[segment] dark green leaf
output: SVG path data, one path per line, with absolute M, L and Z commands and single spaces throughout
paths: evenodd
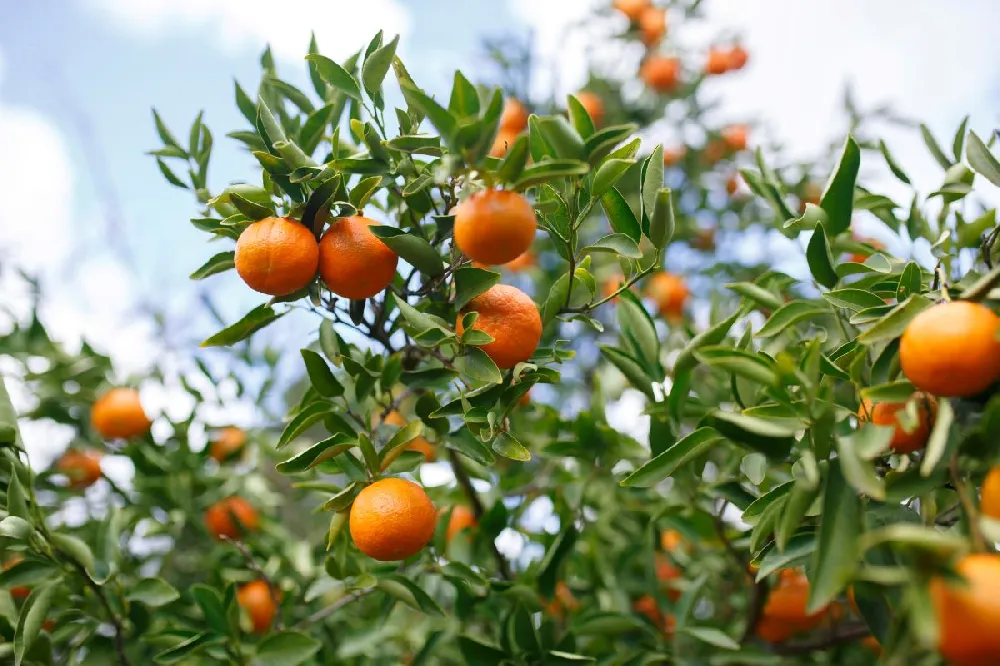
M 675 224 L 671 190 L 667 188 L 662 188 L 656 191 L 649 224 L 649 236 L 654 246 L 658 249 L 664 248 L 674 234 Z M 660 165 L 662 173 L 662 161 Z
M 257 331 L 267 326 L 282 316 L 274 312 L 272 308 L 266 305 L 260 305 L 253 309 L 239 321 L 203 341 L 200 347 L 229 346 L 245 339 Z
M 135 601 L 154 608 L 166 605 L 174 601 L 180 597 L 180 593 L 168 583 L 160 578 L 144 578 L 135 583 L 131 588 L 126 596 L 128 600 Z
M 455 367 L 464 375 L 476 381 L 488 383 L 501 383 L 502 375 L 493 360 L 489 358 L 484 351 L 476 347 L 467 347 L 464 355 L 455 359 Z
M 374 99 L 378 93 L 395 56 L 395 52 L 399 41 L 399 34 L 392 41 L 378 48 L 366 57 L 362 69 L 362 81 L 365 91 Z
M 454 279 L 456 291 L 455 302 L 455 309 L 462 310 L 474 298 L 488 290 L 500 280 L 500 274 L 491 270 L 468 266 L 457 269 L 454 274 Z
M 882 342 L 899 337 L 912 319 L 921 312 L 934 304 L 931 300 L 920 294 L 915 294 L 895 307 L 885 316 L 858 337 L 858 342 L 865 345 L 870 345 L 878 342 Z
M 952 163 L 942 150 L 928 127 L 924 124 L 920 124 L 920 128 L 923 140 L 932 155 L 942 168 L 946 169 L 950 167 Z M 972 150 L 970 144 L 970 152 Z
M 317 69 L 321 78 L 332 87 L 357 100 L 361 101 L 361 89 L 355 77 L 348 71 L 330 59 L 318 54 L 311 54 L 306 57 Z
M 808 244 L 806 255 L 810 271 L 817 282 L 830 290 L 838 283 L 838 277 L 833 265 L 833 261 L 824 226 L 820 221 L 816 226 Z
M 337 380 L 323 358 L 317 352 L 307 349 L 302 349 L 301 352 L 311 384 L 318 394 L 328 398 L 340 396 L 344 393 L 344 388 Z
M 642 253 L 635 241 L 631 239 L 628 235 L 621 233 L 613 233 L 599 239 L 592 244 L 580 250 L 580 255 L 592 252 L 602 252 L 615 254 L 626 258 L 637 259 L 642 257 Z
M 213 275 L 227 271 L 235 267 L 235 252 L 229 251 L 216 254 L 203 265 L 191 274 L 190 278 L 196 280 L 200 280 Z
M 723 440 L 722 436 L 712 428 L 702 427 L 683 438 L 662 453 L 648 461 L 641 467 L 630 474 L 621 482 L 621 486 L 632 487 L 650 487 L 670 476 L 681 466 L 703 454 Z
M 976 172 L 982 175 L 995 185 L 1000 187 L 1000 164 L 980 138 L 974 132 L 970 132 L 968 140 L 967 155 L 969 163 Z
M 617 188 L 611 188 L 601 198 L 602 205 L 610 223 L 612 230 L 617 233 L 624 234 L 637 243 L 641 240 L 641 228 L 634 213 L 621 193 Z
M 384 225 L 372 225 L 370 228 L 373 234 L 403 259 L 425 274 L 432 277 L 441 275 L 445 270 L 444 262 L 438 252 L 424 239 L 415 235 L 407 233 L 397 228 Z
M 268 636 L 257 645 L 254 660 L 254 666 L 298 666 L 310 660 L 321 649 L 322 644 L 307 634 L 294 631 L 282 631 Z
M 906 184 L 912 184 L 906 173 L 898 166 L 898 164 L 891 155 L 885 142 L 880 140 L 879 146 L 887 165 L 896 178 Z
M 814 554 L 807 613 L 814 613 L 825 607 L 839 595 L 850 581 L 855 571 L 860 553 L 859 544 L 862 505 L 859 497 L 847 483 L 837 460 L 830 460 L 825 486 L 817 545 Z
M 820 207 L 827 213 L 829 224 L 830 235 L 836 236 L 849 229 L 852 214 L 855 184 L 860 166 L 860 149 L 854 138 L 849 136 L 846 142 L 837 168 L 826 188 L 821 198 Z

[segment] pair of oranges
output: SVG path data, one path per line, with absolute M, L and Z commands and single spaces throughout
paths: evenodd
M 732 71 L 740 70 L 746 65 L 749 56 L 746 50 L 740 45 L 736 45 L 728 49 L 713 47 L 709 50 L 706 61 L 705 68 L 705 73 L 711 75 L 720 75 Z
M 649 0 L 615 0 L 614 7 L 629 19 L 630 23 L 639 29 L 640 36 L 644 44 L 648 47 L 654 46 L 661 41 L 666 32 L 667 26 L 666 12 L 664 8 L 655 7 Z

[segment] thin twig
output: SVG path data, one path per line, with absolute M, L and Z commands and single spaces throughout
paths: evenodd
M 276 586 L 268 575 L 263 570 L 243 543 L 237 540 L 232 539 L 227 536 L 221 535 L 222 539 L 237 548 L 244 558 L 248 566 L 259 578 L 265 582 L 268 588 L 271 599 L 276 608 L 280 607 L 280 600 Z M 283 624 L 279 613 L 277 617 L 275 625 L 278 630 L 283 629 Z
M 870 635 L 870 629 L 862 623 L 853 623 L 849 625 L 835 626 L 829 635 L 808 641 L 785 645 L 777 644 L 770 646 L 771 651 L 780 655 L 799 655 L 828 649 L 844 643 L 852 642 Z
M 762 579 L 761 581 L 754 583 L 751 596 L 749 611 L 743 633 L 740 639 L 740 645 L 745 644 L 754 634 L 767 600 L 769 589 L 766 579 Z
M 723 502 L 718 512 L 712 514 L 714 528 L 716 533 L 726 550 L 730 555 L 745 572 L 748 568 L 749 562 L 734 546 L 728 537 L 725 532 L 725 525 L 722 516 L 728 504 L 728 500 Z
M 456 451 L 448 450 L 449 460 L 457 481 L 467 498 L 470 504 L 477 522 L 481 520 L 485 512 L 483 504 L 459 458 Z M 495 540 L 491 540 L 490 546 L 500 574 L 504 580 L 511 580 L 511 574 L 508 563 L 496 546 Z
M 365 596 L 378 588 L 373 586 L 355 591 L 339 599 L 332 604 L 321 609 L 311 615 L 299 625 L 299 628 L 304 628 L 312 624 L 320 621 L 332 614 L 341 608 Z

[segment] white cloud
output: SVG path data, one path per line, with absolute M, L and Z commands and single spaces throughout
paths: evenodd
M 343 58 L 360 48 L 381 28 L 387 35 L 406 34 L 410 24 L 410 15 L 397 0 L 367 0 L 361 3 L 348 3 L 343 0 L 290 0 L 280 3 L 267 0 L 126 0 L 89 0 L 92 5 L 111 16 L 126 30 L 140 34 L 157 36 L 179 29 L 201 29 L 227 51 L 261 48 L 269 42 L 276 57 L 286 60 L 300 61 L 306 51 L 311 31 L 315 31 L 320 50 L 332 58 Z

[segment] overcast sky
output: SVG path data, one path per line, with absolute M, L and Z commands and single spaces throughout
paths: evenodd
M 186 221 L 196 212 L 188 193 L 167 186 L 144 151 L 157 146 L 149 111 L 155 105 L 180 136 L 200 108 L 214 131 L 218 150 L 209 179 L 214 189 L 251 174 L 252 165 L 223 133 L 244 124 L 232 101 L 232 77 L 251 87 L 257 80 L 259 51 L 270 41 L 283 74 L 306 87 L 302 58 L 312 29 L 324 53 L 339 60 L 363 44 L 379 29 L 402 34 L 401 54 L 418 83 L 440 94 L 457 66 L 473 71 L 484 64 L 479 47 L 481 37 L 533 32 L 536 51 L 557 72 L 560 92 L 574 91 L 582 82 L 593 46 L 584 39 L 563 39 L 569 25 L 599 3 L 583 0 L 366 0 L 360 3 L 335 0 L 57 0 L 0 0 L 0 192 L 0 257 L 44 274 L 51 292 L 46 319 L 65 338 L 85 334 L 131 369 L 140 368 L 152 352 L 149 328 L 133 309 L 138 299 L 151 299 L 182 312 L 200 288 L 186 278 L 210 253 L 203 236 Z M 841 132 L 839 109 L 845 81 L 854 81 L 862 107 L 889 102 L 905 115 L 925 121 L 947 141 L 965 113 L 972 113 L 972 126 L 986 132 L 997 123 L 1000 2 L 987 0 L 708 0 L 709 21 L 683 33 L 687 43 L 706 46 L 716 34 L 741 35 L 752 59 L 745 73 L 713 83 L 734 118 L 756 117 L 797 152 L 809 155 Z M 233 318 L 261 301 L 231 273 L 211 279 L 226 298 L 226 313 Z M 893 137 L 893 151 L 930 181 L 938 177 L 915 136 Z M 0 278 L 0 304 L 24 303 Z M 553 82 L 539 75 L 536 92 L 546 92 Z M 312 334 L 299 331 L 301 340 L 289 339 L 289 350 Z

